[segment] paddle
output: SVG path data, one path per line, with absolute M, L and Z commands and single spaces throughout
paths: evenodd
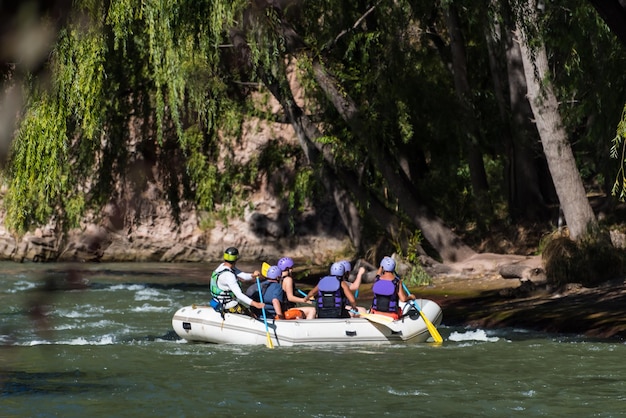
M 351 310 L 349 311 L 360 316 L 366 319 L 386 326 L 390 324 L 394 321 L 394 319 L 388 316 L 376 314 L 373 314 L 363 313 L 356 310 Z
M 437 329 L 432 323 L 418 307 L 414 300 L 409 301 L 413 307 L 419 312 L 429 331 L 433 339 L 437 343 L 442 343 L 443 339 Z M 404 289 L 408 296 L 412 295 L 404 283 L 402 283 Z
M 268 270 L 271 266 L 266 262 L 263 262 L 262 267 L 261 274 L 265 277 L 266 277 Z
M 271 349 L 274 349 L 273 345 L 269 331 L 266 314 L 265 308 L 262 308 L 262 313 L 266 331 L 267 341 L 266 346 Z M 258 276 L 256 280 L 259 291 L 260 302 L 264 304 L 263 299 L 262 290 Z

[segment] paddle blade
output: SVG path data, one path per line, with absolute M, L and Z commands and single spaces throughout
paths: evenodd
M 274 348 L 273 343 L 270 336 L 269 332 L 266 333 L 267 339 L 266 346 L 271 349 L 273 349 Z
M 383 325 L 387 325 L 393 322 L 395 320 L 394 319 L 388 316 L 376 314 L 373 314 L 359 313 L 360 316 L 365 318 L 373 322 L 375 322 Z
M 414 300 L 409 301 L 413 307 L 419 312 L 429 331 L 434 341 L 438 344 L 442 343 L 443 339 L 437 329 L 432 323 L 419 308 Z M 402 285 L 407 295 L 411 295 L 409 290 L 403 282 Z
M 439 344 L 443 342 L 443 339 L 437 329 L 421 310 L 419 310 L 419 312 L 427 327 L 434 341 Z
M 269 268 L 271 267 L 267 262 L 263 262 L 262 266 L 261 273 L 264 277 L 267 277 L 267 273 Z

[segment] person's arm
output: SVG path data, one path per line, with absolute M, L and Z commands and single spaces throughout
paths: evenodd
M 252 306 L 258 309 L 262 309 L 265 305 L 264 303 L 254 301 L 244 293 L 242 291 L 239 285 L 235 276 L 229 273 L 223 273 L 219 280 L 224 280 L 225 284 L 227 284 L 229 288 L 234 294 L 238 301 L 247 305 Z
M 256 270 L 252 273 L 250 273 L 244 272 L 236 268 L 233 268 L 235 274 L 239 280 L 243 281 L 247 281 L 254 280 L 258 277 L 260 276 L 260 271 Z
M 281 302 L 279 299 L 275 298 L 272 299 L 272 304 L 276 313 L 277 319 L 284 319 Z
M 358 308 L 356 304 L 356 300 L 350 289 L 350 287 L 347 282 L 343 281 L 342 280 L 341 285 L 342 287 L 345 295 L 353 310 L 358 310 Z
M 287 300 L 294 303 L 299 303 L 297 302 L 305 303 L 309 302 L 308 298 L 301 297 L 297 297 L 293 292 L 293 278 L 289 276 L 285 276 L 283 279 L 282 286 L 283 291 L 287 296 Z
M 399 284 L 399 289 L 398 293 L 399 299 L 402 302 L 406 302 L 410 300 L 414 300 L 416 299 L 415 295 L 411 294 L 409 295 L 405 292 L 404 287 L 402 281 L 400 281 Z
M 362 278 L 365 272 L 366 271 L 364 267 L 360 267 L 357 273 L 355 280 L 350 285 L 350 289 L 352 292 L 356 292 L 359 288 L 362 281 Z
M 317 284 L 314 288 L 309 291 L 306 297 L 307 301 L 309 299 L 315 298 L 318 292 L 318 286 Z

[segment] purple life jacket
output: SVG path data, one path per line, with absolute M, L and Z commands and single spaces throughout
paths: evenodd
M 344 317 L 349 315 L 345 309 L 346 302 L 342 287 L 341 286 L 341 278 L 334 276 L 326 276 L 319 281 L 318 286 L 318 294 L 316 306 L 318 318 L 337 318 Z
M 372 290 L 374 294 L 372 309 L 382 312 L 397 312 L 398 308 L 398 289 L 399 281 L 396 277 L 392 280 L 384 280 L 377 277 L 376 281 L 372 287 Z

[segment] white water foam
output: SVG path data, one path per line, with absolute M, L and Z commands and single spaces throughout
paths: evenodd
M 172 310 L 173 309 L 169 306 L 161 306 L 163 307 L 153 306 L 148 304 L 144 304 L 140 307 L 136 307 L 131 309 L 132 312 L 168 312 Z
M 420 390 L 406 391 L 399 391 L 392 388 L 388 388 L 388 393 L 393 395 L 402 396 L 428 396 L 428 394 L 424 392 L 418 391 Z
M 126 290 L 133 291 L 140 291 L 146 288 L 146 286 L 145 285 L 135 284 L 121 284 L 117 285 L 114 285 L 110 287 L 101 290 L 112 291 Z
M 78 329 L 99 328 L 105 328 L 118 327 L 122 325 L 116 322 L 108 320 L 102 320 L 95 322 L 86 322 L 79 324 L 75 324 L 77 323 L 59 325 L 54 327 L 55 331 L 74 330 Z
M 449 340 L 457 342 L 466 341 L 478 341 L 495 342 L 499 341 L 499 337 L 488 337 L 486 331 L 478 329 L 479 330 L 469 331 L 462 333 L 456 332 L 452 332 L 448 338 Z
M 161 292 L 155 289 L 151 289 L 147 288 L 148 289 L 143 289 L 136 292 L 135 299 L 137 301 L 156 301 L 169 302 L 172 300 Z
M 26 345 L 30 346 L 45 345 L 71 345 L 75 346 L 90 345 L 110 345 L 115 344 L 115 337 L 112 335 L 102 335 L 99 339 L 90 341 L 83 337 L 79 337 L 71 340 L 58 341 L 38 340 L 34 340 L 27 343 Z
M 10 293 L 13 294 L 33 289 L 37 287 L 39 283 L 30 281 L 21 280 L 16 282 L 15 281 L 14 288 L 6 290 L 6 293 Z

